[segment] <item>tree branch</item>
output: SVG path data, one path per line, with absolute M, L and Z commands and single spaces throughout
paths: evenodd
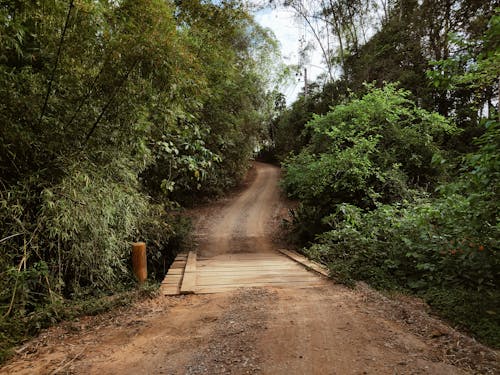
M 54 66 L 52 70 L 48 85 L 47 90 L 42 109 L 37 126 L 39 127 L 43 118 L 44 117 L 48 102 L 52 89 L 52 85 L 55 78 L 55 75 L 60 57 L 65 35 L 68 27 L 71 13 L 74 6 L 74 0 L 70 0 L 69 8 L 67 14 L 64 26 L 61 35 L 55 61 Z
M 83 98 L 74 112 L 70 120 L 64 125 L 63 129 L 65 129 L 71 125 L 80 111 L 83 106 L 89 98 L 93 92 L 97 83 L 98 79 L 104 70 L 107 60 L 106 58 L 100 70 L 92 82 L 92 83 L 89 90 Z
M 139 56 L 134 62 L 131 67 L 127 72 L 125 76 L 122 80 L 118 86 L 113 92 L 109 100 L 104 106 L 89 132 L 87 134 L 84 141 L 83 145 L 85 145 L 93 134 L 102 118 L 113 101 L 116 95 L 126 81 L 127 81 L 130 74 L 132 72 L 139 60 Z

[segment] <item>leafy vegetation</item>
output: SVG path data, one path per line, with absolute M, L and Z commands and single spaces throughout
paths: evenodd
M 301 201 L 294 223 L 295 232 L 309 255 L 328 264 L 334 276 L 347 283 L 363 279 L 380 288 L 405 290 L 423 296 L 437 311 L 492 345 L 500 346 L 498 185 L 500 129 L 498 120 L 499 12 L 492 3 L 469 0 L 429 1 L 385 0 L 282 1 L 310 26 L 324 58 L 326 73 L 289 107 L 272 86 L 282 77 L 275 64 L 277 43 L 270 34 L 255 23 L 243 2 L 194 0 L 48 1 L 20 1 L 0 3 L 0 297 L 0 361 L 6 357 L 9 347 L 48 324 L 84 312 L 97 311 L 129 299 L 127 290 L 134 284 L 129 265 L 129 244 L 136 240 L 147 240 L 152 278 L 160 278 L 185 240 L 190 225 L 178 214 L 179 208 L 207 195 L 219 194 L 235 184 L 244 174 L 259 138 L 266 137 L 284 168 L 283 185 L 289 195 Z
M 8 347 L 45 324 L 62 318 L 57 306 L 71 306 L 72 301 L 83 301 L 125 290 L 133 284 L 129 263 L 130 241 L 147 240 L 151 275 L 160 279 L 185 239 L 189 225 L 176 213 L 179 207 L 205 195 L 219 193 L 234 185 L 245 172 L 254 147 L 263 132 L 273 104 L 272 85 L 276 75 L 271 61 L 275 60 L 276 42 L 268 32 L 255 24 L 246 7 L 238 1 L 228 2 L 141 0 L 106 1 L 72 0 L 55 2 L 41 0 L 4 2 L 0 6 L 0 235 L 0 361 Z
M 495 204 L 498 199 L 499 171 L 500 165 L 498 155 L 491 146 L 500 142 L 500 133 L 497 123 L 491 125 L 478 142 L 483 144 L 477 153 L 469 155 L 465 166 L 466 170 L 458 181 L 438 187 L 439 194 L 435 198 L 421 197 L 395 204 L 379 204 L 375 209 L 366 211 L 353 204 L 339 204 L 334 213 L 323 219 L 333 228 L 317 236 L 317 243 L 306 250 L 308 254 L 328 264 L 332 273 L 341 280 L 349 283 L 356 279 L 364 279 L 378 287 L 391 288 L 398 287 L 411 290 L 428 298 L 430 302 L 463 325 L 470 326 L 472 330 L 493 345 L 497 345 L 500 339 L 499 320 L 497 316 L 499 295 L 498 290 L 498 281 L 500 277 L 500 264 L 498 242 L 500 235 Z M 461 300 L 468 305 L 453 311 L 451 300 Z
M 498 110 L 493 104 L 498 93 L 499 48 L 498 43 L 499 9 L 493 11 L 492 4 L 469 1 L 431 2 L 387 1 L 381 28 L 364 43 L 356 42 L 347 35 L 331 36 L 344 39 L 352 49 L 344 48 L 337 66 L 344 72 L 340 79 L 314 86 L 276 120 L 276 152 L 284 168 L 283 186 L 290 196 L 299 200 L 301 204 L 294 214 L 294 233 L 308 255 L 328 265 L 333 277 L 348 284 L 362 279 L 381 289 L 406 291 L 421 296 L 439 313 L 494 347 L 500 347 L 500 269 L 499 250 L 500 236 L 498 214 L 500 162 L 498 148 L 500 137 Z M 321 14 L 299 8 L 299 16 L 322 20 L 332 9 L 324 2 Z M 340 1 L 331 3 L 347 11 L 350 5 Z M 358 21 L 346 17 L 345 21 L 355 30 Z M 283 135 L 292 132 L 297 135 L 294 144 Z M 447 34 L 435 29 L 442 26 Z

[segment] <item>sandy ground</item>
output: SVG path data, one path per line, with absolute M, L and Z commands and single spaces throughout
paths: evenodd
M 225 293 L 154 298 L 95 317 L 85 317 L 53 327 L 19 348 L 15 357 L 0 369 L 0 373 L 13 374 L 317 374 L 500 374 L 499 353 L 481 345 L 429 314 L 427 306 L 418 300 L 402 296 L 390 299 L 361 284 L 353 290 L 327 281 L 315 287 L 249 288 Z M 199 253 L 206 257 L 233 252 L 273 252 L 278 224 L 287 211 L 287 203 L 280 197 L 277 185 L 279 169 L 257 162 L 244 188 L 221 201 L 192 210 L 190 214 L 195 219 Z

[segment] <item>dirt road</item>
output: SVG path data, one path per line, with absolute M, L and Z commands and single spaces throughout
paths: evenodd
M 232 200 L 221 210 L 217 221 L 213 222 L 210 215 L 203 215 L 198 219 L 197 228 L 205 233 L 205 238 L 199 237 L 200 242 L 199 255 L 208 257 L 225 253 L 252 252 L 267 252 L 272 251 L 272 245 L 270 241 L 272 228 L 269 224 L 271 219 L 276 216 L 280 208 L 279 192 L 277 183 L 279 176 L 279 169 L 270 165 L 258 163 L 255 172 L 255 176 L 249 187 Z
M 389 299 L 363 285 L 351 290 L 315 275 L 318 279 L 314 286 L 283 285 L 241 289 L 212 294 L 167 297 L 161 296 L 136 305 L 96 317 L 87 317 L 52 328 L 18 350 L 19 354 L 0 371 L 9 374 L 51 374 L 60 373 L 83 374 L 352 374 L 437 374 L 498 373 L 498 354 L 454 330 L 429 314 L 424 303 L 405 297 Z M 256 163 L 253 176 L 246 189 L 225 200 L 195 211 L 200 255 L 207 259 L 229 254 L 264 253 L 274 254 L 273 234 L 286 207 L 280 198 L 277 186 L 279 170 L 272 166 Z

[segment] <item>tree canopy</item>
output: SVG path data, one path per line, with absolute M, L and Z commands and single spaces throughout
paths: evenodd
M 60 306 L 71 300 L 113 292 L 125 288 L 132 280 L 128 261 L 131 240 L 148 241 L 150 270 L 160 278 L 180 247 L 188 226 L 175 212 L 179 204 L 188 204 L 207 195 L 220 193 L 232 186 L 243 176 L 273 108 L 277 43 L 271 33 L 256 24 L 244 3 L 239 1 L 91 0 L 21 1 L 0 3 L 0 233 L 0 322 L 2 347 L 48 322 L 62 318 Z

